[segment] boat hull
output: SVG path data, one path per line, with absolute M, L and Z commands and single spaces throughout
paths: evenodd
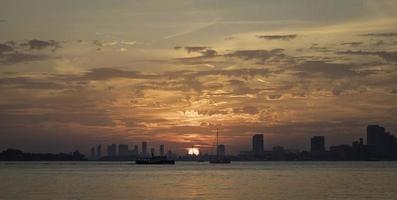
M 223 157 L 222 158 L 218 158 L 210 159 L 210 163 L 213 164 L 227 164 L 231 163 L 231 160 L 227 158 Z

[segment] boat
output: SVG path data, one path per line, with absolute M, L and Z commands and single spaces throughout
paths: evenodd
M 227 164 L 231 163 L 231 160 L 228 158 L 224 156 L 220 157 L 216 156 L 217 157 L 211 158 L 209 162 L 212 164 Z
M 219 135 L 218 130 L 217 128 L 216 141 L 216 156 L 211 157 L 209 161 L 212 164 L 227 164 L 231 163 L 231 160 L 229 158 L 222 154 L 223 155 L 220 155 L 218 150 L 219 146 L 218 141 Z
M 167 164 L 175 164 L 175 160 L 171 160 L 169 159 L 165 156 L 154 156 L 152 153 L 152 157 L 146 158 L 140 158 L 135 161 L 136 164 Z

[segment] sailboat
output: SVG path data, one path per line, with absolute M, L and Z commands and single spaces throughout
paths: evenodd
M 220 147 L 218 143 L 219 133 L 218 134 L 218 129 L 217 127 L 216 142 L 216 156 L 212 157 L 211 157 L 209 162 L 212 164 L 227 164 L 231 163 L 231 160 L 224 155 L 220 155 L 219 152 L 218 148 L 220 148 Z

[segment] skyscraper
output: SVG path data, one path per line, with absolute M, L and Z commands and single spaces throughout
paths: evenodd
M 128 146 L 127 144 L 119 144 L 118 148 L 119 150 L 118 152 L 120 153 L 117 155 L 122 156 L 127 156 L 129 155 Z
M 160 155 L 160 156 L 164 156 L 164 146 L 165 145 L 161 144 L 159 150 L 160 148 L 160 153 L 159 151 Z
M 92 147 L 90 150 L 90 159 L 95 159 L 96 158 L 95 155 L 95 147 Z
M 264 143 L 263 134 L 255 134 L 253 137 L 252 141 L 253 153 L 256 156 L 262 156 L 264 152 Z
M 147 142 L 142 142 L 142 155 L 145 156 L 147 155 Z
M 118 154 L 116 154 L 117 149 L 116 148 L 116 144 L 111 144 L 113 145 L 108 145 L 107 152 L 109 157 L 114 157 Z
M 387 134 L 385 128 L 378 125 L 368 125 L 367 128 L 367 145 L 376 146 L 381 146 Z
M 137 156 L 139 153 L 138 145 L 134 145 L 133 154 L 135 156 Z
M 324 152 L 325 150 L 325 140 L 324 136 L 315 136 L 311 138 L 311 152 L 313 153 Z
M 101 146 L 100 143 L 97 147 L 97 155 L 96 155 L 99 160 L 102 156 Z
M 368 125 L 367 128 L 367 145 L 373 148 L 374 149 L 377 156 L 386 156 L 396 151 L 397 151 L 397 142 L 395 136 L 391 135 L 388 131 L 387 133 L 385 128 L 378 125 Z
M 155 155 L 155 148 L 151 148 L 150 153 L 151 151 L 151 155 Z

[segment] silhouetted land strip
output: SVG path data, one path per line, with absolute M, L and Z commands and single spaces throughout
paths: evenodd
M 77 151 L 68 154 L 66 153 L 50 154 L 52 153 L 24 153 L 23 151 L 16 149 L 7 149 L 0 154 L 0 161 L 84 161 L 88 160 L 84 157 L 86 156 Z

